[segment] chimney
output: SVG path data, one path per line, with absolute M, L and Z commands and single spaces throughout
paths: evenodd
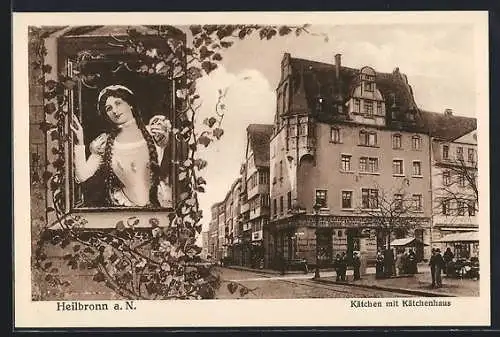
M 341 62 L 341 54 L 335 54 L 335 63 L 336 79 L 339 80 L 340 80 L 340 76 Z
M 445 116 L 452 116 L 453 114 L 453 110 L 449 108 L 446 108 L 444 111 Z

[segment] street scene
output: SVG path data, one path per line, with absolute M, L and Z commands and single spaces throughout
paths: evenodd
M 319 45 L 307 52 L 297 45 L 290 50 L 270 47 L 269 52 L 277 62 L 265 65 L 274 72 L 265 75 L 268 81 L 275 84 L 275 106 L 260 111 L 256 120 L 232 122 L 231 134 L 243 134 L 245 141 L 240 147 L 232 146 L 229 166 L 239 166 L 239 173 L 216 178 L 226 186 L 225 194 L 216 201 L 206 198 L 210 221 L 202 234 L 203 255 L 225 267 L 245 267 L 255 271 L 270 270 L 283 274 L 292 271 L 312 272 L 316 280 L 333 278 L 322 274 L 321 269 L 334 271 L 333 281 L 345 282 L 348 269 L 354 283 L 361 284 L 370 269 L 373 284 L 387 284 L 402 288 L 424 289 L 464 296 L 478 296 L 479 258 L 477 121 L 473 112 L 455 111 L 456 97 L 443 94 L 438 101 L 428 101 L 426 90 L 419 82 L 425 75 L 413 76 L 398 66 L 405 60 L 391 56 L 393 65 L 374 56 L 356 56 L 356 67 L 352 62 L 354 54 L 331 50 L 329 59 L 316 56 L 323 47 Z M 379 43 L 393 45 L 385 36 L 377 36 Z M 389 71 L 375 68 L 377 62 L 393 69 Z M 451 32 L 447 43 L 457 37 Z M 413 34 L 402 28 L 401 35 Z

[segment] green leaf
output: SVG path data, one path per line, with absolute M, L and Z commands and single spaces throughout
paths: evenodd
M 213 130 L 213 134 L 218 140 L 222 137 L 224 133 L 223 129 L 219 128 L 217 128 Z
M 57 108 L 54 102 L 50 102 L 44 105 L 44 110 L 45 114 L 49 114 L 50 115 L 54 113 L 57 109 Z
M 189 27 L 189 28 L 192 34 L 195 35 L 199 34 L 202 32 L 202 28 L 201 25 L 192 25 L 190 26 Z
M 207 75 L 211 73 L 213 71 L 218 68 L 217 64 L 214 63 L 209 61 L 203 61 L 201 65 L 202 69 L 207 73 Z
M 227 287 L 228 291 L 232 294 L 234 294 L 238 288 L 238 285 L 235 283 L 231 282 L 229 283 L 228 283 Z
M 201 144 L 205 146 L 205 147 L 209 147 L 208 146 L 212 140 L 208 137 L 205 135 L 203 135 L 198 138 L 198 144 Z
M 93 280 L 97 282 L 101 282 L 105 281 L 105 277 L 103 273 L 101 272 L 96 273 L 93 277 Z
M 220 53 L 215 53 L 212 57 L 213 60 L 216 61 L 221 61 L 222 59 L 222 57 Z
M 44 64 L 42 67 L 43 74 L 44 73 L 50 73 L 52 70 L 52 66 L 48 64 Z
M 51 267 L 53 264 L 52 262 L 46 262 L 44 265 L 43 269 L 47 269 Z
M 119 231 L 123 231 L 125 228 L 124 222 L 125 221 L 121 220 L 117 222 L 115 228 L 116 229 Z
M 249 293 L 249 289 L 245 287 L 241 287 L 240 290 L 240 296 L 244 297 L 246 295 Z
M 226 48 L 228 48 L 232 46 L 233 45 L 233 41 L 220 41 L 220 43 L 221 47 Z
M 81 246 L 77 244 L 73 246 L 73 250 L 74 252 L 78 252 L 80 250 Z
M 278 31 L 279 35 L 282 36 L 289 34 L 292 30 L 287 26 L 281 26 Z

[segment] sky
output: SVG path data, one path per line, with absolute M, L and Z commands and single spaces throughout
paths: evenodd
M 262 41 L 255 35 L 244 40 L 237 40 L 234 45 L 222 53 L 223 59 L 218 69 L 200 80 L 197 85 L 203 103 L 199 113 L 198 123 L 205 117 L 213 115 L 219 88 L 229 88 L 225 101 L 226 111 L 222 126 L 225 132 L 222 138 L 199 152 L 199 156 L 208 161 L 208 165 L 202 173 L 207 181 L 207 192 L 200 195 L 200 204 L 204 213 L 203 226 L 207 230 L 210 217 L 210 206 L 216 202 L 222 201 L 231 185 L 238 176 L 245 152 L 246 140 L 246 127 L 252 123 L 272 123 L 276 104 L 275 89 L 279 81 L 281 60 L 285 51 L 296 57 L 334 64 L 334 54 L 342 53 L 342 65 L 359 69 L 364 66 L 371 66 L 378 72 L 391 72 L 397 67 L 407 76 L 419 107 L 426 110 L 441 112 L 450 107 L 455 115 L 475 117 L 476 95 L 476 84 L 474 64 L 474 39 L 472 27 L 464 24 L 404 25 L 381 25 L 311 26 L 310 33 L 297 37 L 293 34 Z

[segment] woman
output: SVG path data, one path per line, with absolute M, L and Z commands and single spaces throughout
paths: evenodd
M 103 89 L 98 95 L 98 112 L 105 121 L 108 132 L 99 135 L 89 146 L 91 154 L 86 159 L 84 139 L 84 131 L 76 116 L 73 116 L 73 122 L 71 128 L 75 134 L 76 142 L 74 150 L 75 175 L 77 182 L 82 183 L 101 170 L 105 178 L 105 206 L 144 207 L 171 207 L 172 199 L 171 188 L 164 180 L 160 179 L 160 164 L 163 158 L 163 153 L 168 141 L 169 123 L 164 116 L 154 116 L 150 121 L 149 125 L 145 127 L 138 109 L 134 93 L 127 87 L 120 85 L 112 85 Z

